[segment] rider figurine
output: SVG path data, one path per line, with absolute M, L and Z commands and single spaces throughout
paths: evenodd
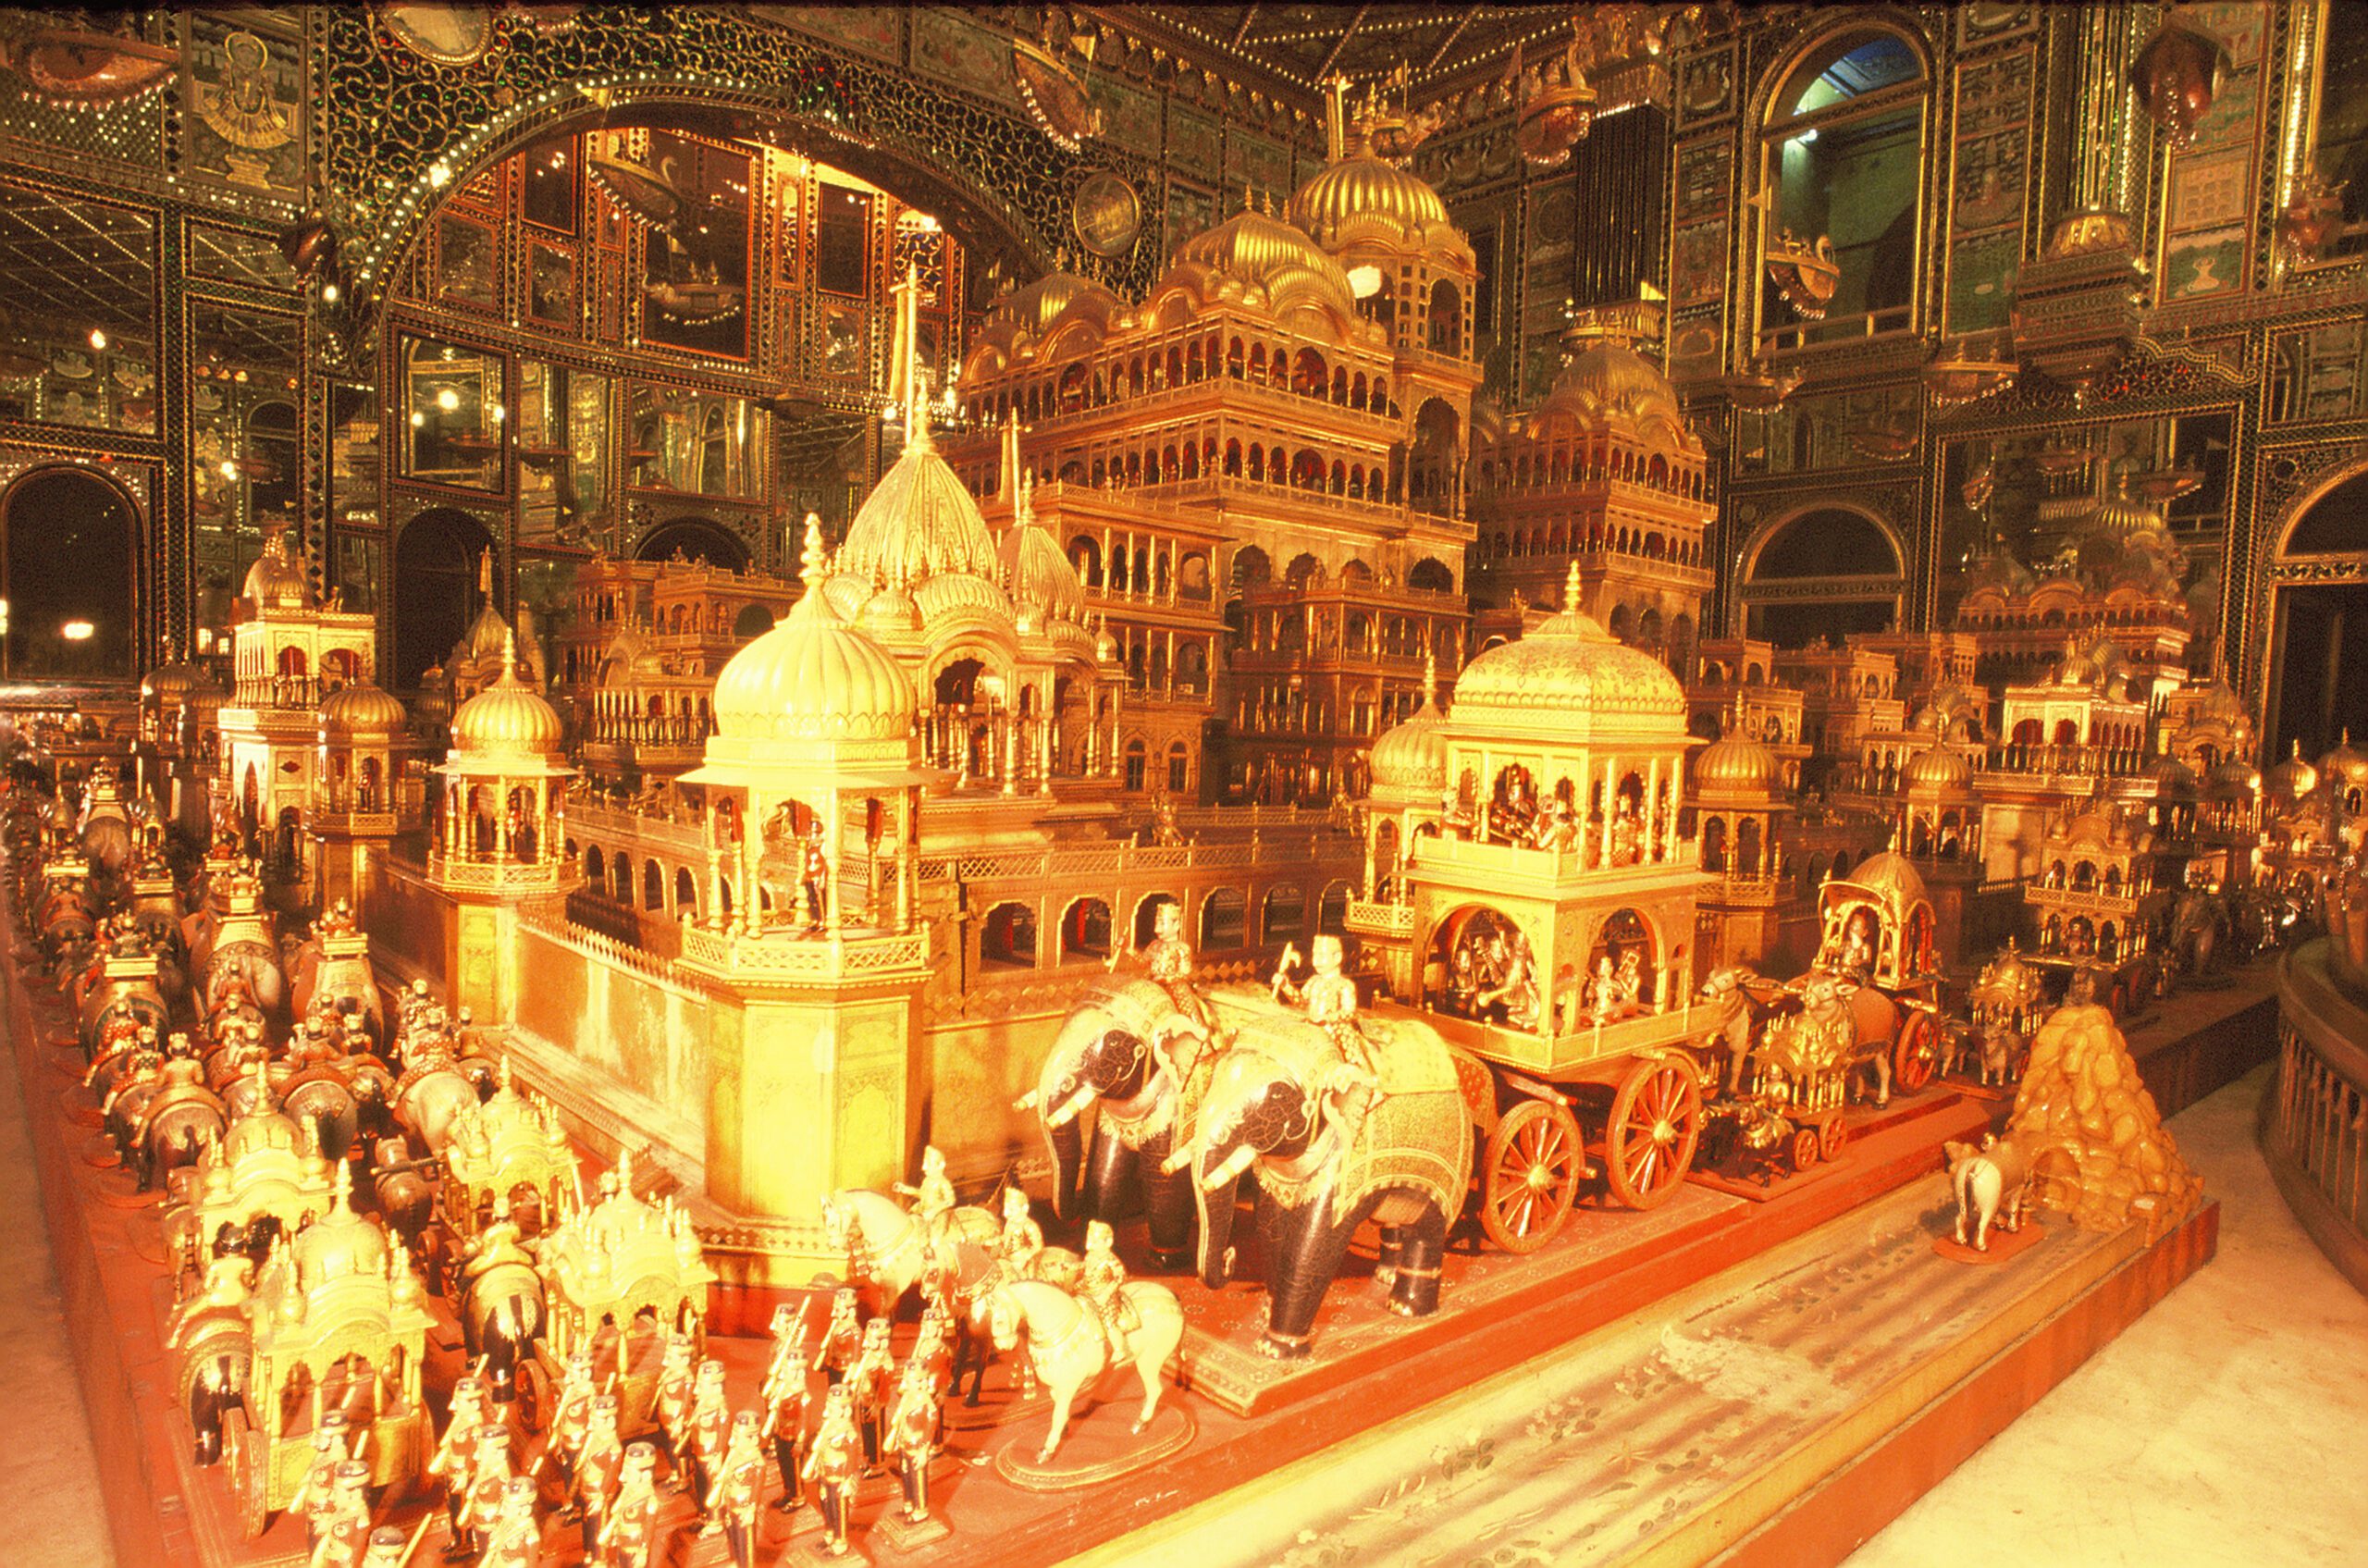
M 1298 957 L 1296 946 L 1288 944 L 1271 981 L 1276 997 L 1301 1004 L 1309 1020 L 1326 1031 L 1345 1063 L 1371 1078 L 1375 1071 L 1370 1049 L 1358 1019 L 1358 995 L 1354 981 L 1344 973 L 1344 952 L 1339 937 L 1323 933 L 1313 940 L 1311 957 L 1312 972 L 1305 982 L 1293 982 L 1288 969 Z
M 922 1155 L 922 1178 L 918 1186 L 898 1182 L 894 1190 L 913 1199 L 912 1214 L 920 1229 L 925 1252 L 933 1256 L 940 1252 L 944 1241 L 947 1224 L 956 1202 L 953 1187 L 946 1176 L 944 1155 L 933 1144 L 925 1146 Z
M 1002 1198 L 1002 1229 L 993 1248 L 1007 1281 L 1032 1279 L 1045 1245 L 1042 1227 L 1033 1219 L 1028 1194 L 1018 1186 L 1005 1187 Z
M 1115 1347 L 1140 1327 L 1137 1313 L 1122 1290 L 1128 1278 L 1126 1266 L 1114 1252 L 1115 1233 L 1106 1222 L 1092 1219 L 1087 1226 L 1084 1250 L 1078 1275 L 1078 1298 L 1092 1309 L 1107 1340 Z

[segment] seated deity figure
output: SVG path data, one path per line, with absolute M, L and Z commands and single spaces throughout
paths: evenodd
M 1525 774 L 1514 771 L 1506 777 L 1500 796 L 1489 806 L 1487 821 L 1487 836 L 1491 842 L 1505 844 L 1524 844 L 1531 841 L 1537 815 L 1536 798 Z

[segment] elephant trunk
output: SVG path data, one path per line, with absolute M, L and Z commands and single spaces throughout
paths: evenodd
M 1055 1216 L 1065 1221 L 1076 1218 L 1079 1209 L 1081 1179 L 1084 1167 L 1084 1142 L 1082 1126 L 1075 1117 L 1057 1122 L 1046 1118 L 1041 1123 L 1044 1138 L 1053 1157 L 1054 1177 L 1053 1197 Z

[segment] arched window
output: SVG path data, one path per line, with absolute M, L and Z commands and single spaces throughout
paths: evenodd
M 665 899 L 665 880 L 661 865 L 654 860 L 645 862 L 643 876 L 643 907 L 648 910 L 662 910 Z
M 1855 338 L 1913 327 L 1923 135 L 1929 84 L 1921 52 L 1901 33 L 1881 26 L 1856 25 L 1827 34 L 1801 55 L 1770 96 L 1763 139 L 1763 178 L 1770 193 L 1765 249 L 1779 254 L 1786 233 L 1804 244 L 1830 241 L 1832 272 L 1829 297 L 1805 313 L 1799 303 L 1815 296 L 1776 268 L 1762 281 L 1761 341 L 1769 348 Z
M 133 673 L 139 666 L 138 589 L 142 549 L 136 518 L 121 492 L 105 481 L 71 467 L 37 470 L 8 490 L 0 526 L 0 595 L 8 605 L 5 644 L 6 674 L 21 678 L 83 678 Z
M 1171 743 L 1167 752 L 1166 764 L 1166 787 L 1171 794 L 1182 795 L 1189 787 L 1189 753 L 1183 741 L 1178 740 Z
M 1063 914 L 1061 925 L 1061 961 L 1065 963 L 1105 959 L 1111 952 L 1112 924 L 1110 906 L 1098 897 L 1087 897 L 1075 900 Z
M 1203 901 L 1202 908 L 1200 947 L 1205 951 L 1221 951 L 1242 947 L 1247 902 L 1246 894 L 1236 888 L 1220 888 L 1211 892 Z
M 1019 968 L 1033 967 L 1036 961 L 1037 941 L 1035 911 L 1030 905 L 1010 901 L 991 907 L 981 926 L 980 955 L 983 964 Z
M 1144 743 L 1140 739 L 1128 741 L 1124 750 L 1124 787 L 1129 792 L 1140 792 L 1144 789 L 1146 782 L 1147 754 Z
M 1262 914 L 1262 941 L 1269 945 L 1285 940 L 1296 941 L 1305 934 L 1307 909 L 1304 890 L 1297 885 L 1285 883 L 1270 889 L 1264 899 Z

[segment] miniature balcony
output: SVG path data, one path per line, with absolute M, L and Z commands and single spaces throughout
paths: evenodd
M 929 966 L 927 928 L 901 933 L 845 930 L 808 935 L 786 923 L 760 932 L 685 926 L 683 932 L 681 962 L 723 979 L 758 985 L 818 985 L 847 980 L 866 981 L 925 975 Z

